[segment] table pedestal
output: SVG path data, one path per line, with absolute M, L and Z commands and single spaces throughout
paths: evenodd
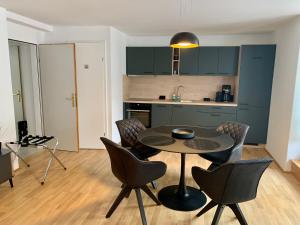
M 158 197 L 161 203 L 168 208 L 180 211 L 190 211 L 195 210 L 202 207 L 206 202 L 206 198 L 205 194 L 198 189 L 188 186 L 186 186 L 185 181 L 185 155 L 187 154 L 181 153 L 181 171 L 179 185 L 176 185 L 168 186 L 160 190 L 158 194 Z

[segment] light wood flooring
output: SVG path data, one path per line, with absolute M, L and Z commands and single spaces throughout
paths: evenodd
M 135 196 L 133 192 L 130 197 L 122 202 L 110 219 L 106 219 L 105 215 L 120 190 L 120 184 L 111 173 L 109 159 L 106 150 L 83 150 L 78 153 L 59 152 L 58 155 L 68 167 L 67 171 L 62 170 L 56 162 L 51 167 L 46 185 L 41 186 L 38 180 L 42 174 L 48 158 L 48 152 L 41 153 L 30 159 L 32 167 L 18 170 L 14 179 L 15 188 L 11 189 L 8 182 L 0 185 L 0 225 L 78 225 L 82 224 L 91 225 L 137 225 L 141 224 L 140 216 Z M 240 204 L 249 225 L 295 225 L 300 224 L 300 182 L 296 180 L 294 176 L 289 173 L 283 173 L 276 164 L 272 163 L 263 176 L 258 191 L 256 200 Z M 142 193 L 147 219 L 149 225 L 210 225 L 215 210 L 210 211 L 201 217 L 194 217 L 199 210 L 190 212 L 180 212 L 168 209 L 163 206 L 156 206 L 152 200 Z M 163 160 L 168 166 L 166 175 L 158 180 L 158 190 L 164 186 L 177 183 L 179 178 L 180 160 L 180 154 L 162 152 L 151 160 Z M 210 164 L 196 155 L 187 155 L 187 184 L 197 187 L 191 176 L 190 169 L 194 164 L 205 168 Z M 220 224 L 232 225 L 239 224 L 230 210 L 226 208 L 220 220 Z M 254 158 L 268 156 L 263 149 L 245 149 L 244 158 Z

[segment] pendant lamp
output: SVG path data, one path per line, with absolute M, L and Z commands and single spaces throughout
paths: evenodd
M 180 33 L 176 33 L 172 38 L 170 42 L 170 46 L 173 48 L 194 48 L 199 46 L 199 41 L 196 35 L 190 32 L 178 32 Z

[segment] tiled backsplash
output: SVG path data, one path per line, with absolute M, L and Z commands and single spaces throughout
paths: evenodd
M 124 98 L 145 98 L 158 99 L 159 95 L 165 95 L 167 99 L 170 99 L 175 90 L 178 85 L 183 85 L 184 87 L 183 93 L 181 89 L 182 99 L 195 100 L 201 100 L 205 97 L 209 97 L 214 99 L 216 91 L 220 91 L 223 84 L 227 84 L 232 85 L 232 93 L 235 93 L 236 82 L 237 78 L 236 76 L 199 76 L 195 77 L 191 76 L 123 76 L 124 92 Z

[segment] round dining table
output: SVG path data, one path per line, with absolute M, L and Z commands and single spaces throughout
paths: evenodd
M 185 160 L 186 154 L 196 154 L 218 152 L 230 149 L 234 145 L 234 141 L 228 134 L 220 134 L 214 129 L 209 129 L 193 126 L 161 126 L 154 128 L 150 128 L 144 131 L 139 135 L 138 140 L 146 146 L 163 151 L 174 153 L 181 153 L 181 169 L 179 183 L 178 185 L 173 185 L 165 187 L 159 191 L 158 198 L 162 204 L 168 208 L 180 211 L 191 211 L 202 207 L 206 202 L 206 195 L 199 189 L 185 185 Z M 193 130 L 195 134 L 194 138 L 188 139 L 178 139 L 172 137 L 172 130 L 178 128 L 183 128 Z

